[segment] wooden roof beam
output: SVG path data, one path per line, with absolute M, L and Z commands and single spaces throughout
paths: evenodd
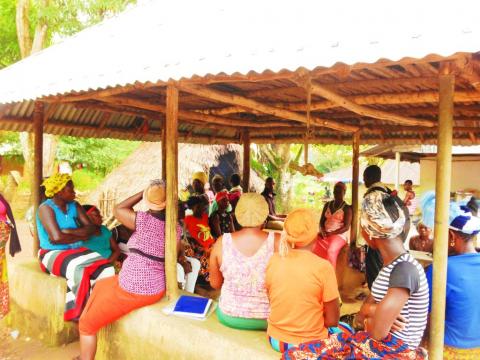
M 190 111 L 179 110 L 178 115 L 181 120 L 195 120 L 203 122 L 232 127 L 253 127 L 251 128 L 260 127 L 290 127 L 295 125 L 290 122 L 284 121 L 270 121 L 267 123 L 260 123 L 252 121 L 233 119 L 224 117 L 216 116 Z M 103 98 L 100 101 L 117 105 L 128 106 L 156 112 L 165 113 L 165 105 L 154 103 L 143 100 L 136 99 L 119 96 L 112 96 Z
M 433 103 L 438 103 L 438 91 L 420 91 L 418 92 L 409 92 L 397 93 L 377 94 L 363 95 L 345 96 L 345 98 L 359 105 L 391 105 Z M 456 91 L 454 95 L 454 100 L 456 103 L 480 101 L 480 92 L 474 91 Z M 276 102 L 274 103 L 269 103 L 270 106 L 283 108 L 292 111 L 306 112 L 306 102 L 300 102 L 288 103 Z M 218 109 L 206 110 L 204 111 L 213 115 L 224 115 L 234 113 L 250 112 L 243 107 L 235 106 Z M 311 111 L 317 111 L 326 110 L 339 107 L 339 105 L 333 101 L 325 100 L 326 101 L 312 102 L 311 107 Z
M 466 80 L 475 90 L 480 91 L 480 63 L 470 55 L 458 60 L 453 63 L 456 71 L 460 77 Z
M 160 141 L 161 131 L 154 131 L 150 129 L 147 134 L 140 134 L 130 129 L 123 129 L 107 127 L 100 129 L 96 126 L 86 125 L 77 125 L 60 123 L 59 121 L 51 121 L 45 128 L 45 133 L 69 135 L 75 133 L 75 136 L 101 138 L 118 138 L 128 140 Z M 204 144 L 221 144 L 240 143 L 240 139 L 238 136 L 230 138 L 229 137 L 213 135 L 194 135 L 190 133 L 180 132 L 179 137 L 180 141 L 184 142 Z M 0 119 L 0 129 L 10 130 L 12 125 L 21 126 L 23 131 L 30 131 L 33 125 L 32 119 L 19 117 L 4 117 Z
M 229 104 L 243 107 L 247 109 L 253 110 L 279 118 L 297 121 L 303 123 L 307 123 L 308 121 L 305 115 L 264 104 L 254 100 L 238 95 L 214 90 L 196 85 L 180 83 L 179 88 L 180 90 L 197 96 L 218 101 Z M 357 131 L 358 127 L 320 118 L 316 116 L 311 116 L 311 125 L 325 127 L 340 131 L 351 132 Z
M 340 95 L 326 87 L 317 83 L 311 82 L 307 84 L 303 83 L 303 79 L 300 79 L 298 83 L 306 87 L 309 86 L 313 95 L 314 94 L 320 96 L 332 102 L 338 106 L 342 107 L 362 116 L 370 117 L 403 125 L 412 126 L 420 126 L 431 127 L 435 126 L 435 122 L 430 120 L 421 120 L 409 117 L 367 107 L 367 106 L 360 105 L 344 96 Z

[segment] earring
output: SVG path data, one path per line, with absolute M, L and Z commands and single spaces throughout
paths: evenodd
M 455 246 L 455 240 L 453 240 L 450 242 L 450 246 L 453 247 Z

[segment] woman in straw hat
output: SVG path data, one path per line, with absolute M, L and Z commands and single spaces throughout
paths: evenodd
M 472 214 L 471 209 L 465 206 L 460 206 L 456 203 L 451 203 L 449 218 L 449 252 L 447 272 L 444 349 L 444 359 L 480 359 L 480 308 L 477 303 L 480 296 L 480 254 L 475 250 L 474 241 L 476 235 L 480 233 L 480 219 Z M 424 215 L 423 220 L 430 226 L 434 227 L 433 211 L 421 211 Z M 435 206 L 433 193 L 426 195 L 423 204 L 433 210 Z M 429 284 L 430 295 L 432 295 L 433 266 L 429 266 L 426 271 L 427 280 Z M 429 335 L 426 330 L 425 336 Z
M 128 242 L 129 256 L 124 262 L 119 275 L 98 282 L 94 289 L 80 320 L 79 326 L 81 351 L 81 360 L 94 359 L 96 351 L 97 332 L 103 327 L 135 309 L 152 304 L 160 300 L 165 295 L 165 268 L 164 264 L 165 248 L 165 217 L 166 195 L 165 182 L 160 180 L 154 180 L 145 190 L 134 195 L 115 206 L 114 213 L 117 220 L 134 232 Z M 142 199 L 148 208 L 148 212 L 134 211 L 133 207 Z M 181 230 L 178 225 L 177 232 L 179 243 Z
M 268 334 L 271 346 L 276 350 L 282 352 L 291 347 L 307 341 L 328 338 L 328 327 L 338 326 L 339 314 L 339 293 L 334 269 L 330 263 L 312 253 L 313 245 L 318 233 L 318 218 L 311 209 L 297 209 L 288 214 L 284 224 L 284 230 L 278 254 L 273 255 L 268 265 L 266 275 L 266 284 L 271 310 L 268 320 Z
M 372 286 L 371 294 L 365 301 L 357 318 L 357 326 L 365 329 L 354 334 L 344 333 L 333 335 L 326 339 L 308 342 L 287 351 L 284 355 L 284 359 L 305 359 L 316 358 L 343 359 L 381 359 L 385 358 L 398 359 L 425 359 L 424 351 L 418 347 L 426 325 L 428 305 L 428 286 L 422 266 L 404 249 L 402 236 L 409 216 L 390 193 L 377 191 L 366 197 L 362 205 L 361 227 L 363 235 L 369 246 L 380 251 L 384 264 Z
M 88 298 L 91 288 L 97 280 L 114 275 L 114 269 L 111 263 L 99 254 L 86 248 L 83 242 L 96 232 L 96 228 L 91 222 L 83 209 L 75 200 L 74 185 L 69 174 L 55 174 L 43 182 L 47 199 L 39 207 L 36 220 L 40 244 L 39 257 L 41 269 L 48 274 L 67 278 L 67 291 L 64 317 L 65 321 L 75 321 L 79 318 Z
M 243 229 L 234 233 L 226 233 L 218 239 L 213 248 L 210 258 L 210 283 L 213 288 L 218 289 L 222 288 L 217 313 L 219 321 L 224 325 L 235 328 L 264 330 L 267 326 L 266 320 L 269 314 L 270 308 L 265 286 L 265 274 L 268 261 L 276 249 L 279 239 L 279 235 L 272 232 L 268 233 L 261 230 L 268 215 L 268 206 L 261 194 L 247 193 L 240 197 L 235 212 L 238 221 Z

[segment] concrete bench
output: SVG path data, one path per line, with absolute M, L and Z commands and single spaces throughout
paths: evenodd
M 267 360 L 280 358 L 280 354 L 273 350 L 268 343 L 266 332 L 237 330 L 226 327 L 219 323 L 215 314 L 211 314 L 205 321 L 192 320 L 171 315 L 165 315 L 161 310 L 169 304 L 164 300 L 156 304 L 135 311 L 101 330 L 98 335 L 98 343 L 97 360 L 118 359 L 214 359 L 244 359 Z
M 97 359 L 223 359 L 227 358 L 246 359 L 278 359 L 280 354 L 272 350 L 268 343 L 266 333 L 261 331 L 246 331 L 231 329 L 220 324 L 214 313 L 205 321 L 191 320 L 174 316 L 167 316 L 161 310 L 169 304 L 166 299 L 156 304 L 136 310 L 100 331 Z M 41 272 L 37 260 L 23 263 L 9 263 L 9 272 L 11 311 L 5 320 L 8 326 L 19 330 L 22 335 L 39 339 L 49 346 L 58 346 L 78 340 L 78 332 L 76 324 L 63 320 L 66 283 L 65 279 L 49 276 Z
M 30 261 L 22 263 L 9 263 L 9 279 L 11 311 L 4 320 L 8 326 L 19 330 L 22 335 L 38 339 L 50 346 L 58 346 L 78 340 L 78 330 L 76 324 L 64 321 L 63 316 L 65 303 L 66 285 L 66 280 L 48 275 L 42 272 L 37 261 Z

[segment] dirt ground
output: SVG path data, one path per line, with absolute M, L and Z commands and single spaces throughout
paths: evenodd
M 28 337 L 20 333 L 16 339 L 10 334 L 16 329 L 8 328 L 0 321 L 0 360 L 57 360 L 72 359 L 79 354 L 79 343 L 75 342 L 65 346 L 52 348 L 44 345 L 39 341 Z M 341 293 L 343 303 L 341 310 L 341 315 L 357 312 L 362 303 L 355 298 L 361 293 L 368 293 L 368 290 L 361 286 L 364 275 L 347 267 L 344 274 L 344 280 Z M 17 226 L 22 245 L 22 252 L 13 258 L 8 255 L 7 263 L 13 263 L 31 260 L 33 256 L 32 238 L 29 230 L 28 225 L 25 221 L 19 220 Z

